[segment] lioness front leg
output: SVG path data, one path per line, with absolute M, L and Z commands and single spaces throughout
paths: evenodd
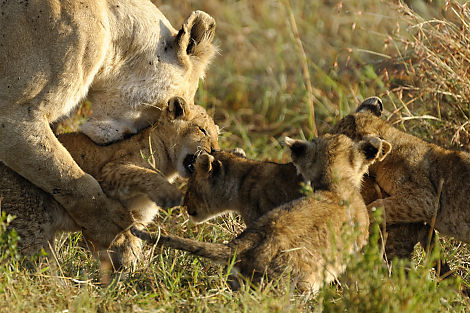
M 8 166 L 27 179 L 53 196 L 69 213 L 77 224 L 82 227 L 83 233 L 96 249 L 103 249 L 107 248 L 116 235 L 132 223 L 130 214 L 117 202 L 108 199 L 95 179 L 80 169 L 66 150 L 55 137 L 47 122 L 43 117 L 34 116 L 42 113 L 36 112 L 18 112 L 28 110 L 26 105 L 19 107 L 15 112 L 2 112 L 0 119 L 0 159 Z
M 119 199 L 123 202 L 128 199 L 139 193 L 145 194 L 160 207 L 172 207 L 180 204 L 183 196 L 181 192 L 173 185 L 161 174 L 153 170 L 128 163 L 111 162 L 104 166 L 101 172 L 100 180 L 101 184 L 106 192 L 113 197 Z

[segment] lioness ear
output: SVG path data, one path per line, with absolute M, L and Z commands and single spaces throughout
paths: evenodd
M 375 136 L 370 135 L 364 137 L 363 141 L 359 143 L 360 150 L 364 153 L 366 160 L 373 161 L 377 160 L 382 161 L 390 152 L 392 147 L 390 143 Z
M 174 119 L 181 118 L 183 118 L 187 113 L 189 109 L 187 103 L 183 98 L 179 97 L 172 97 L 168 102 L 168 109 L 170 113 Z
M 195 165 L 196 171 L 205 174 L 209 174 L 212 169 L 212 163 L 214 162 L 214 158 L 211 154 L 203 153 L 197 157 Z
M 307 147 L 308 142 L 303 140 L 296 140 L 289 137 L 285 137 L 284 141 L 285 143 L 289 148 L 293 157 L 299 157 L 306 153 Z
M 214 55 L 216 48 L 211 44 L 214 37 L 216 24 L 214 18 L 202 11 L 194 11 L 186 20 L 176 37 L 176 46 L 178 59 L 184 64 L 187 64 L 188 60 L 188 56 L 195 56 L 204 62 L 209 62 L 210 58 Z
M 383 111 L 383 105 L 382 100 L 378 97 L 374 96 L 366 99 L 362 102 L 356 110 L 356 112 L 370 112 L 379 117 L 380 117 Z

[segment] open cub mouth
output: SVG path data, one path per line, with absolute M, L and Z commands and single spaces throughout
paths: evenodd
M 196 156 L 193 154 L 189 154 L 184 158 L 183 163 L 184 168 L 188 171 L 188 173 L 192 174 L 194 171 L 194 163 L 196 159 Z

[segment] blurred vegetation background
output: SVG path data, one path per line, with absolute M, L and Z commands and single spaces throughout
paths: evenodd
M 201 9 L 213 15 L 217 22 L 217 40 L 220 50 L 195 101 L 214 110 L 215 119 L 226 131 L 227 145 L 243 146 L 252 157 L 263 156 L 278 159 L 279 140 L 283 135 L 312 137 L 309 121 L 309 99 L 303 67 L 308 66 L 317 126 L 320 133 L 327 131 L 336 121 L 353 110 L 363 99 L 373 95 L 382 96 L 391 119 L 400 123 L 422 137 L 438 140 L 440 144 L 464 147 L 468 146 L 468 134 L 464 125 L 468 116 L 469 91 L 468 62 L 469 58 L 468 11 L 454 1 L 409 1 L 405 4 L 398 1 L 311 1 L 303 0 L 253 1 L 181 0 L 176 7 L 172 1 L 155 1 L 175 26 L 180 24 L 192 10 Z M 306 63 L 296 43 L 296 35 L 300 38 L 306 57 Z M 294 31 L 290 17 L 292 12 L 298 31 Z M 416 119 L 417 123 L 405 122 Z
M 242 147 L 251 158 L 285 161 L 289 159 L 281 143 L 283 137 L 307 138 L 327 132 L 339 119 L 353 111 L 363 99 L 376 94 L 384 100 L 386 118 L 397 127 L 432 142 L 456 149 L 470 150 L 469 118 L 470 110 L 470 10 L 467 1 L 419 0 L 400 1 L 366 0 L 237 0 L 182 0 L 178 1 L 154 0 L 176 29 L 193 10 L 205 10 L 217 20 L 216 42 L 220 50 L 199 89 L 195 101 L 209 110 L 222 130 L 220 141 L 223 148 Z M 0 263 L 0 307 L 1 312 L 47 311 L 62 312 L 106 312 L 113 311 L 136 312 L 204 312 L 208 311 L 279 312 L 319 311 L 337 312 L 470 312 L 468 298 L 458 290 L 470 287 L 470 250 L 467 246 L 444 237 L 431 258 L 417 247 L 413 262 L 397 261 L 388 266 L 381 259 L 376 235 L 362 256 L 356 256 L 350 262 L 347 273 L 335 284 L 326 287 L 316 296 L 305 296 L 277 286 L 231 293 L 225 284 L 223 268 L 181 252 L 166 249 L 158 252 L 148 249 L 146 257 L 129 277 L 106 288 L 97 287 L 97 265 L 88 253 L 77 246 L 77 236 L 63 236 L 57 242 L 62 278 L 52 281 L 44 264 L 31 272 L 24 272 L 14 263 Z M 229 214 L 210 223 L 196 226 L 189 223 L 185 212 L 176 209 L 160 213 L 158 222 L 169 232 L 202 240 L 217 241 L 230 240 L 244 228 L 237 216 Z M 457 277 L 441 282 L 435 279 L 431 263 L 440 254 L 446 258 Z M 89 104 L 78 109 L 78 115 L 62 125 L 63 129 L 76 129 L 77 122 L 89 114 Z M 312 104 L 316 118 L 312 122 Z M 0 245 L 12 238 L 1 239 Z

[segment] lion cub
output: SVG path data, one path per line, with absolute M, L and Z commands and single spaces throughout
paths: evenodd
M 155 126 L 146 129 L 128 139 L 105 146 L 97 145 L 86 136 L 80 133 L 63 134 L 58 137 L 80 167 L 97 179 L 108 196 L 118 200 L 131 211 L 134 219 L 140 223 L 146 224 L 151 221 L 157 212 L 157 206 L 170 207 L 181 204 L 182 194 L 167 178 L 177 173 L 184 177 L 188 177 L 193 170 L 193 165 L 196 155 L 204 151 L 208 152 L 218 148 L 218 128 L 202 106 L 188 105 L 182 98 L 176 97 L 170 100 L 167 107 L 163 110 Z M 4 198 L 1 203 L 1 210 L 16 216 L 11 225 L 16 229 L 21 239 L 19 244 L 20 252 L 27 255 L 32 254 L 43 248 L 50 253 L 56 231 L 76 231 L 80 230 L 66 210 L 55 201 L 52 196 L 44 192 L 5 166 L 0 162 L 0 196 Z M 129 265 L 136 257 L 140 249 L 140 242 L 127 232 L 117 237 L 110 249 L 114 251 L 113 262 L 116 268 Z
M 325 282 L 329 282 L 344 270 L 345 266 L 339 259 L 330 260 L 327 256 L 348 254 L 360 248 L 367 242 L 369 221 L 367 209 L 360 194 L 361 178 L 371 164 L 378 159 L 383 158 L 390 149 L 390 145 L 376 137 L 369 137 L 358 143 L 343 135 L 325 135 L 310 142 L 287 139 L 286 141 L 291 150 L 293 160 L 305 179 L 315 182 L 316 191 L 310 196 L 291 201 L 266 213 L 248 227 L 244 232 L 227 244 L 215 244 L 169 236 L 155 236 L 131 227 L 131 232 L 141 238 L 157 244 L 187 251 L 193 254 L 209 258 L 219 263 L 226 264 L 235 257 L 234 272 L 258 282 L 265 274 L 270 279 L 279 279 L 285 274 L 289 275 L 293 285 L 302 290 L 316 291 Z M 224 177 L 231 175 L 238 177 L 236 171 L 231 172 L 211 155 L 203 154 L 196 160 L 195 171 L 190 183 L 202 186 L 217 186 L 230 189 L 238 185 L 231 182 Z M 340 241 L 343 231 L 351 231 L 357 228 L 358 234 L 354 243 L 348 244 Z M 211 199 L 214 195 L 209 188 L 204 188 L 205 199 Z M 191 204 L 191 199 L 186 199 L 184 203 Z M 336 245 L 334 239 L 340 239 Z M 211 206 L 212 200 L 206 204 Z M 243 199 L 233 199 L 238 202 Z M 186 198 L 193 194 L 186 194 Z
M 298 173 L 293 163 L 282 164 L 266 161 L 250 160 L 236 153 L 221 151 L 211 153 L 212 162 L 217 173 L 216 182 L 207 179 L 207 174 L 203 171 L 196 171 L 191 177 L 188 184 L 184 205 L 188 210 L 189 218 L 196 223 L 200 223 L 228 211 L 234 211 L 240 214 L 246 225 L 250 225 L 267 212 L 282 204 L 298 198 L 302 196 L 300 183 L 304 180 Z M 220 167 L 224 171 L 217 171 Z
M 395 149 L 381 162 L 375 163 L 370 169 L 369 177 L 383 190 L 384 199 L 378 199 L 372 191 L 368 207 L 385 207 L 385 216 L 387 224 L 398 225 L 396 237 L 400 236 L 405 229 L 412 237 L 402 238 L 399 248 L 406 249 L 399 252 L 399 256 L 408 256 L 412 251 L 414 244 L 426 237 L 430 229 L 424 223 L 430 224 L 433 217 L 436 213 L 435 228 L 443 234 L 452 236 L 459 240 L 470 243 L 470 203 L 467 196 L 470 192 L 470 184 L 465 183 L 470 175 L 470 154 L 462 151 L 452 151 L 424 141 L 416 137 L 399 130 L 380 118 L 382 111 L 382 101 L 375 96 L 364 101 L 358 108 L 356 112 L 345 117 L 335 126 L 333 132 L 345 134 L 354 140 L 359 140 L 368 135 L 372 134 L 390 142 Z M 439 188 L 441 193 L 437 204 Z

